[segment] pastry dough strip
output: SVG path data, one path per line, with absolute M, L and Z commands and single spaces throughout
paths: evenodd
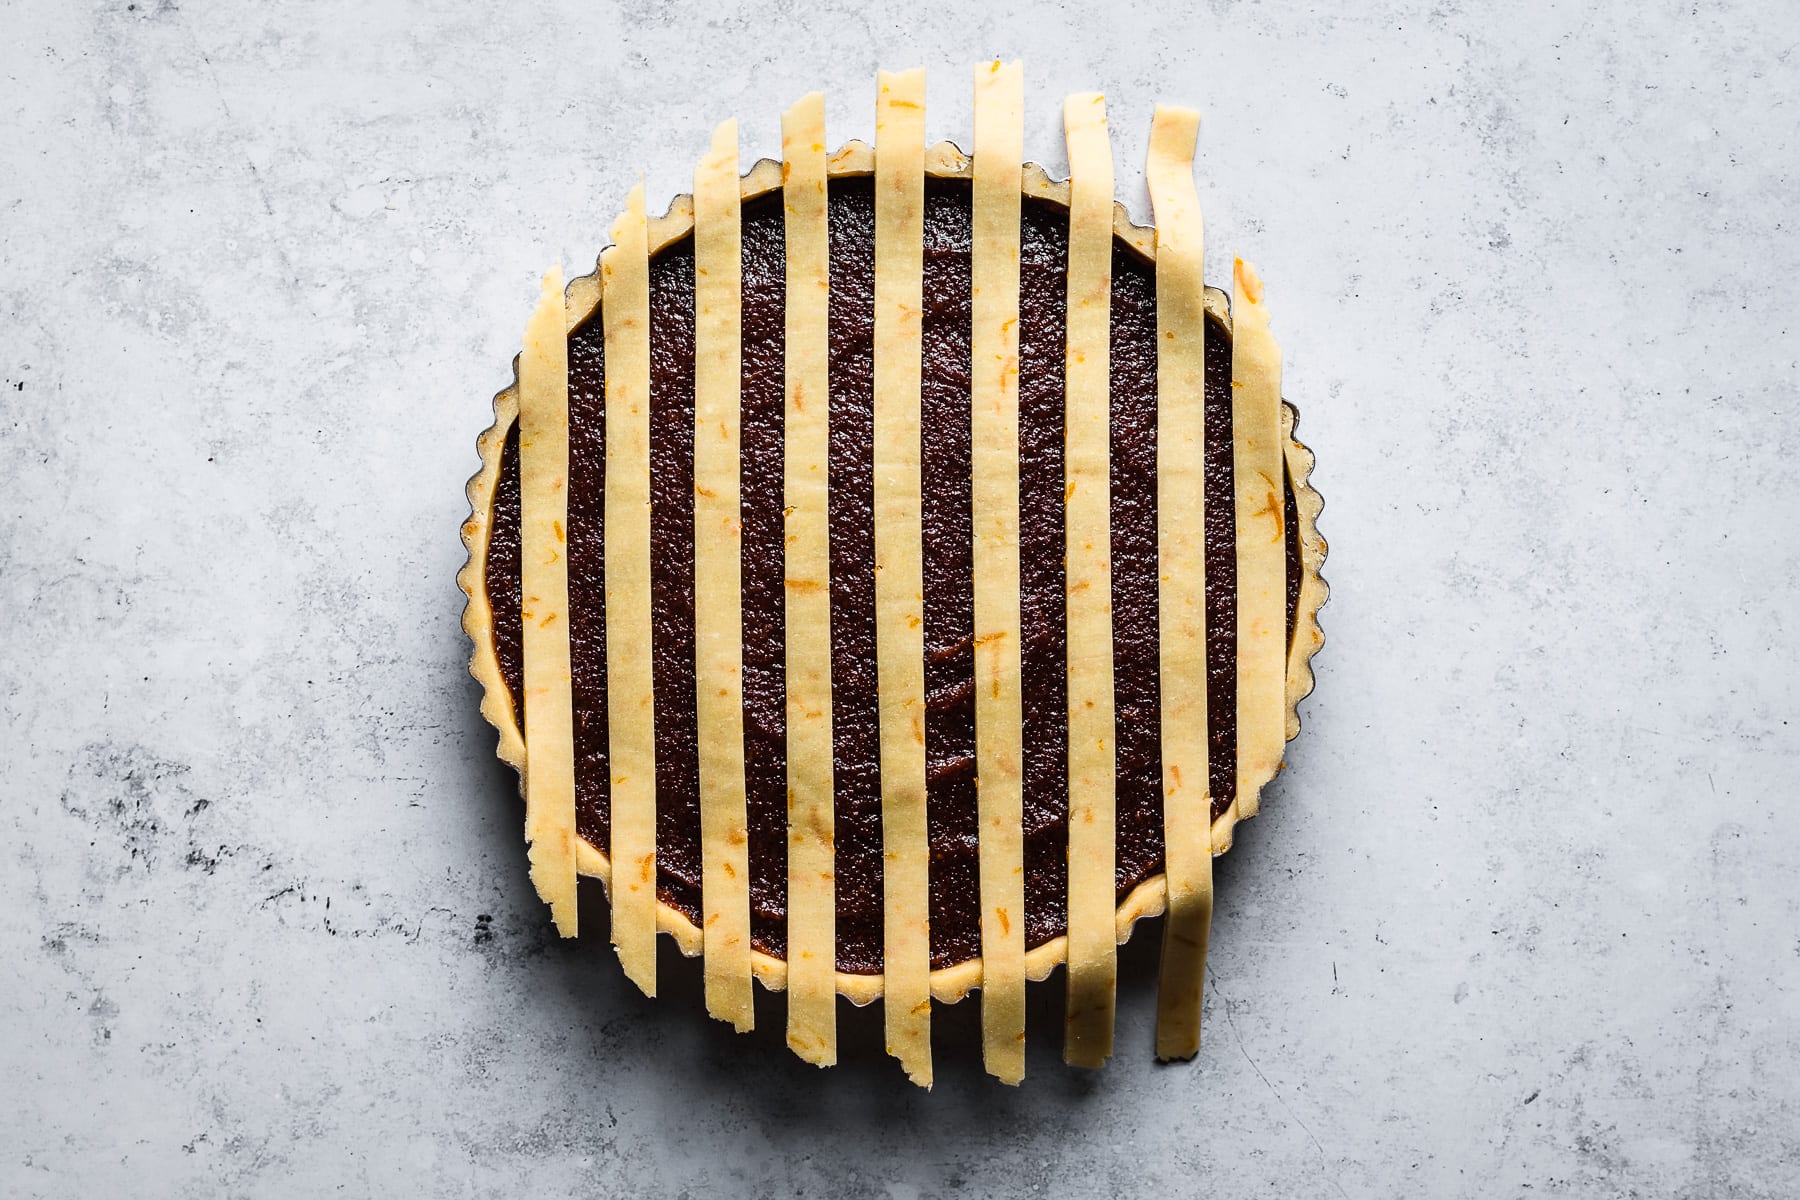
M 1069 957 L 1064 1057 L 1072 1065 L 1101 1068 L 1112 1053 L 1116 980 L 1116 736 L 1114 700 L 1110 518 L 1110 306 L 1114 176 L 1103 95 L 1083 92 L 1065 100 L 1064 120 L 1071 175 L 1065 385 L 1066 644 L 1067 648 L 1069 829 L 1067 907 Z
M 525 833 L 529 848 L 530 874 L 540 896 L 549 904 L 556 928 L 562 937 L 577 936 L 574 761 L 567 549 L 567 513 L 569 462 L 567 325 L 561 268 L 556 266 L 543 277 L 540 299 L 527 325 L 519 367 L 521 596 L 526 798 Z
M 1237 586 L 1237 750 L 1235 803 L 1239 820 L 1257 813 L 1261 789 L 1280 767 L 1286 739 L 1286 679 L 1287 665 L 1285 515 L 1280 390 L 1280 351 L 1271 333 L 1260 280 L 1254 267 L 1237 258 L 1234 264 L 1232 398 Z
M 924 125 L 924 70 L 878 74 L 875 152 L 875 248 L 873 363 L 873 475 L 876 625 L 884 875 L 884 1009 L 887 1047 L 917 1085 L 931 1086 L 928 844 L 925 772 L 921 486 L 921 370 Z
M 741 221 L 736 120 L 722 122 L 694 175 L 695 336 L 694 539 L 696 712 L 702 860 L 702 916 L 705 996 L 708 1013 L 743 1032 L 753 1028 L 747 816 L 743 728 L 740 466 L 741 374 Z
M 1164 812 L 1168 906 L 1159 976 L 1156 1051 L 1161 1060 L 1191 1057 L 1198 1050 L 1204 966 L 1212 909 L 1212 862 L 1207 695 L 1204 508 L 1204 340 L 1203 225 L 1192 170 L 1200 116 L 1194 110 L 1158 105 L 1153 118 L 1146 175 L 1157 225 L 1156 275 L 1158 355 L 1157 472 L 1158 476 L 1159 636 Z
M 1024 845 L 1022 826 L 1022 728 L 1019 529 L 1019 265 L 1021 234 L 1023 83 L 1021 64 L 992 62 L 975 67 L 972 209 L 972 557 L 981 929 L 983 1057 L 986 1069 L 1006 1084 L 1018 1085 L 1025 1070 Z
M 651 650 L 649 421 L 650 393 L 648 258 L 642 182 L 630 191 L 626 210 L 612 228 L 612 244 L 600 260 L 605 372 L 605 596 L 612 921 L 611 937 L 626 975 L 648 995 L 655 995 L 657 910 L 654 699 Z
M 817 91 L 804 97 L 783 115 L 783 200 L 785 219 L 785 381 L 784 436 L 786 733 L 788 792 L 787 921 L 788 1007 L 787 1044 L 803 1060 L 824 1067 L 836 1062 L 834 835 L 829 529 L 829 267 L 824 98 Z

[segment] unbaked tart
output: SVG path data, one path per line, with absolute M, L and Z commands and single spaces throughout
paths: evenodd
M 562 935 L 576 934 L 576 875 L 603 880 L 623 973 L 653 994 L 658 931 L 703 960 L 707 1009 L 743 1030 L 752 1024 L 752 980 L 787 993 L 787 1043 L 810 1063 L 836 1061 L 836 998 L 884 1002 L 887 1046 L 915 1083 L 931 1083 L 931 1007 L 980 989 L 985 1068 L 1013 1084 L 1024 1075 L 1025 985 L 1067 964 L 1066 1061 L 1099 1067 L 1112 1052 L 1116 949 L 1140 918 L 1165 913 L 1155 1052 L 1166 1060 L 1196 1053 L 1215 854 L 1224 853 L 1296 734 L 1325 594 L 1310 453 L 1297 442 L 1257 273 L 1237 261 L 1231 296 L 1203 285 L 1201 216 L 1192 175 L 1198 115 L 1157 107 L 1146 169 L 1156 227 L 1137 226 L 1116 202 L 1103 97 L 1084 93 L 1065 103 L 1070 180 L 1022 162 L 1022 75 L 1017 63 L 976 67 L 973 152 L 925 143 L 923 72 L 879 76 L 874 140 L 826 152 L 823 97 L 806 96 L 781 118 L 783 158 L 739 172 L 736 122 L 720 125 L 686 195 L 652 218 L 635 188 L 594 273 L 567 284 L 551 272 L 470 486 L 465 626 L 501 757 L 521 772 L 532 875 Z

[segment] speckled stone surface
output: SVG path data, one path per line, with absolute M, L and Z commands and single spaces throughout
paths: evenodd
M 1800 642 L 1796 350 L 1800 249 L 1794 226 L 1799 21 L 1791 5 L 1282 5 L 965 7 L 922 4 L 426 4 L 202 4 L 6 4 L 0 58 L 0 1082 L 0 1195 L 1177 1196 L 1785 1196 L 1800 1186 Z M 683 189 L 714 121 L 740 115 L 747 157 L 777 152 L 780 107 L 815 85 L 829 91 L 832 139 L 870 135 L 876 65 L 931 67 L 931 136 L 967 137 L 969 60 L 993 52 L 1028 60 L 1028 154 L 1060 169 L 1057 99 L 1080 87 L 1109 93 L 1124 198 L 1144 215 L 1140 162 L 1156 97 L 1204 107 L 1202 185 L 1215 280 L 1237 251 L 1261 265 L 1328 508 L 1328 641 L 1289 767 L 1222 863 L 1202 1057 L 1174 1068 L 1151 1062 L 1153 937 L 1126 951 L 1117 1061 L 1101 1075 L 1059 1065 L 1060 988 L 1033 991 L 1029 1080 L 1014 1092 L 980 1076 L 975 1006 L 939 1010 L 937 1091 L 916 1092 L 880 1052 L 879 1011 L 844 1012 L 845 1067 L 820 1074 L 782 1049 L 780 999 L 760 996 L 758 1033 L 740 1038 L 700 1014 L 697 969 L 665 950 L 663 1000 L 635 997 L 601 938 L 558 945 L 527 881 L 514 781 L 494 760 L 458 622 L 462 486 L 545 264 L 585 269 L 640 168 L 654 204 Z

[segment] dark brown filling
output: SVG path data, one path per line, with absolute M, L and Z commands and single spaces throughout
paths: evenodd
M 979 956 L 970 535 L 970 187 L 965 181 L 929 179 L 926 187 L 922 406 L 928 781 L 932 966 L 946 966 Z M 838 968 L 876 974 L 882 967 L 882 870 L 873 602 L 872 437 L 873 188 L 866 177 L 830 182 L 830 514 Z M 1063 574 L 1063 373 L 1067 211 L 1030 198 L 1023 205 L 1020 338 L 1021 560 L 1027 945 L 1035 946 L 1065 932 L 1067 816 Z M 784 272 L 783 215 L 779 192 L 744 205 L 742 448 L 745 739 L 754 945 L 776 957 L 785 954 L 785 739 L 782 515 Z M 1113 563 L 1117 793 L 1117 885 L 1120 898 L 1162 869 L 1156 574 L 1155 295 L 1153 265 L 1115 240 L 1111 328 Z M 700 884 L 693 614 L 693 258 L 691 236 L 657 254 L 651 266 L 653 620 L 660 898 L 699 922 Z M 603 850 L 608 846 L 603 535 L 604 495 L 603 340 L 598 313 L 570 335 L 571 486 L 568 518 L 578 823 L 582 837 Z M 1235 740 L 1235 592 L 1229 346 L 1224 328 L 1209 322 L 1206 361 L 1206 492 L 1209 706 L 1214 814 L 1233 801 Z M 517 429 L 506 440 L 494 506 L 486 576 L 502 675 L 515 698 L 521 691 Z M 1300 579 L 1294 500 L 1288 488 L 1288 623 L 1291 637 Z

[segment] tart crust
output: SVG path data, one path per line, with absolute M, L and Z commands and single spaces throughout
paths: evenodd
M 486 591 L 487 556 L 502 450 L 520 412 L 516 358 L 513 382 L 494 397 L 494 422 L 477 440 L 482 465 L 465 488 L 472 512 L 461 528 L 469 558 L 456 579 L 467 600 L 462 625 L 472 644 L 470 674 L 483 686 L 482 715 L 498 731 L 497 756 L 520 773 L 522 795 L 525 746 L 496 652 L 493 613 Z M 1287 656 L 1286 737 L 1291 741 L 1299 732 L 1298 703 L 1313 691 L 1311 661 L 1324 642 L 1316 615 L 1329 594 L 1321 570 L 1328 548 L 1316 525 L 1324 501 L 1308 482 L 1315 455 L 1295 438 L 1297 409 L 1282 402 L 1283 459 L 1297 509 L 1301 577 L 1295 622 Z M 1116 908 L 1117 941 L 1125 944 L 1138 920 L 1163 914 L 1166 904 L 1166 877 L 1158 873 L 1134 888 Z M 684 194 L 675 198 L 665 214 L 648 219 L 649 251 L 651 257 L 693 232 L 693 200 Z M 940 1003 L 954 1003 L 982 984 L 982 961 L 978 957 L 930 972 L 931 996 Z M 658 900 L 656 918 L 659 931 L 671 934 L 684 955 L 695 958 L 703 952 L 703 933 L 685 914 Z M 568 327 L 571 331 L 592 315 L 601 299 L 597 272 L 571 280 L 566 288 Z M 926 148 L 926 174 L 942 178 L 971 179 L 972 159 L 949 141 Z M 874 167 L 873 147 L 853 140 L 830 156 L 826 171 L 831 178 L 872 175 Z M 1025 952 L 1026 978 L 1040 982 L 1067 959 L 1066 933 Z M 1041 167 L 1027 162 L 1023 174 L 1023 195 L 1068 207 L 1069 182 L 1052 179 Z M 835 972 L 836 992 L 861 1007 L 883 996 L 884 975 Z M 1155 260 L 1155 229 L 1134 224 L 1123 204 L 1114 204 L 1114 234 L 1147 260 Z M 747 202 L 781 187 L 782 163 L 763 158 L 741 180 L 741 199 Z M 610 894 L 611 865 L 607 855 L 579 836 L 575 846 L 578 873 L 600 879 Z M 787 961 L 752 949 L 752 974 L 773 992 L 786 989 Z M 1231 849 L 1236 821 L 1255 814 L 1235 805 L 1212 823 L 1211 839 L 1216 855 Z M 1206 312 L 1231 330 L 1230 302 L 1222 290 L 1206 287 Z

